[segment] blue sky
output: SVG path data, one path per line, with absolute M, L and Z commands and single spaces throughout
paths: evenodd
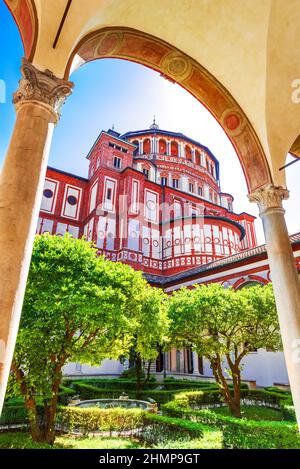
M 220 162 L 222 191 L 233 193 L 235 200 L 234 208 L 237 213 L 244 211 L 258 216 L 256 205 L 248 203 L 246 185 L 242 171 L 233 147 L 223 131 L 206 109 L 182 88 L 164 79 L 156 72 L 131 62 L 108 59 L 103 59 L 85 65 L 76 71 L 70 78 L 75 84 L 74 92 L 63 107 L 61 120 L 55 130 L 49 160 L 49 165 L 83 176 L 87 175 L 88 164 L 85 157 L 100 131 L 109 129 L 113 124 L 118 132 L 148 128 L 155 114 L 159 128 L 182 132 L 208 146 Z M 13 128 L 15 117 L 14 109 L 11 100 L 12 94 L 17 88 L 20 75 L 19 70 L 23 49 L 17 28 L 3 1 L 0 1 L 0 85 L 6 84 L 6 103 L 0 103 L 0 167 L 3 162 Z M 288 186 L 291 191 L 291 199 L 286 203 L 288 228 L 291 234 L 300 230 L 299 208 L 300 192 L 299 181 L 300 163 L 288 171 Z M 262 232 L 261 221 L 257 220 L 256 227 L 260 244 L 264 241 Z

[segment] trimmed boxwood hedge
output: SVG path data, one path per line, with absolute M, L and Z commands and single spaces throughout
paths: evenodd
M 223 436 L 223 444 L 225 448 L 244 449 L 300 449 L 300 436 L 297 430 L 297 425 L 286 422 L 270 422 L 260 421 L 262 422 L 226 417 L 216 413 L 211 410 L 195 410 L 182 408 L 174 401 L 163 406 L 163 410 L 167 415 L 179 418 L 186 419 L 204 424 L 215 426 L 222 430 Z
M 73 388 L 76 383 L 81 383 L 96 387 L 102 389 L 117 390 L 121 393 L 123 391 L 128 391 L 130 390 L 135 391 L 137 386 L 136 381 L 132 380 L 124 379 L 113 379 L 87 378 L 89 379 L 69 380 L 63 383 L 70 388 Z M 159 385 L 155 382 L 148 382 L 145 389 L 153 389 Z
M 151 445 L 162 444 L 172 441 L 177 441 L 175 442 L 190 440 L 196 438 L 203 438 L 203 425 L 186 420 L 153 414 L 145 413 L 143 417 L 143 426 L 134 434 L 141 440 Z
M 0 426 L 23 424 L 27 424 L 28 420 L 27 416 L 27 412 L 24 405 L 5 405 L 2 411 L 2 413 L 0 417 Z
M 60 404 L 67 405 L 70 401 L 74 397 L 76 393 L 75 390 L 65 386 L 61 385 L 60 384 L 58 396 L 58 401 Z
M 95 432 L 116 432 L 120 434 L 124 432 L 129 432 L 136 437 L 149 444 L 160 444 L 171 441 L 184 441 L 203 437 L 204 426 L 198 423 L 194 423 L 187 420 L 152 414 L 140 409 L 125 409 L 119 408 L 105 409 L 93 408 L 61 407 L 59 411 L 59 416 L 58 420 L 61 426 L 62 430 L 67 431 L 77 430 L 84 434 Z
M 198 408 L 207 403 L 207 394 L 211 394 L 211 399 L 216 396 L 216 403 L 220 403 L 222 398 L 217 396 L 214 392 L 200 391 L 195 392 L 183 392 L 176 395 L 174 400 L 162 406 L 163 412 L 170 416 L 191 420 L 191 421 L 216 426 L 223 431 L 223 443 L 225 448 L 232 448 L 251 449 L 257 448 L 268 449 L 277 448 L 281 449 L 286 448 L 300 448 L 300 437 L 296 425 L 289 422 L 272 422 L 247 420 L 224 416 L 213 412 L 213 408 L 211 410 Z M 284 407 L 286 399 L 277 393 L 272 393 L 261 390 L 250 390 L 246 391 L 242 391 L 242 398 L 247 400 L 247 403 L 253 402 L 257 404 L 270 406 L 281 409 Z
M 73 388 L 82 400 L 98 399 L 113 398 L 119 398 L 122 390 L 110 389 L 103 389 L 87 384 L 84 382 L 77 382 L 79 381 L 73 383 Z M 165 403 L 173 399 L 178 392 L 178 390 L 144 390 L 139 393 L 139 399 L 144 400 L 153 399 L 159 404 Z M 136 391 L 128 390 L 124 390 L 129 397 L 130 398 L 136 398 Z
M 286 407 L 292 407 L 292 402 L 290 396 L 285 396 L 281 394 L 258 389 L 250 390 L 241 389 L 241 398 L 243 403 L 249 405 L 253 404 L 282 410 Z M 178 403 L 185 407 L 204 407 L 208 405 L 219 404 L 224 403 L 224 399 L 220 390 L 207 390 L 188 391 L 182 391 L 174 396 Z
M 90 408 L 83 408 L 68 406 L 70 407 L 60 407 L 58 415 L 57 422 L 64 431 L 68 431 L 77 430 L 84 434 L 92 432 L 101 432 L 99 431 L 110 432 L 115 431 L 121 433 L 125 431 L 130 431 L 142 426 L 145 411 L 141 409 L 128 409 L 118 408 L 104 409 L 92 407 Z

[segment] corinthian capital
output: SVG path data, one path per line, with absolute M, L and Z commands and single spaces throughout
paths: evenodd
M 19 83 L 19 89 L 13 94 L 13 102 L 17 109 L 22 103 L 29 102 L 37 102 L 48 107 L 54 114 L 56 120 L 60 117 L 60 108 L 64 103 L 66 98 L 72 93 L 73 83 L 56 77 L 51 71 L 47 70 L 42 72 L 32 65 L 27 59 L 23 58 L 22 61 L 21 71 L 22 77 Z
M 276 209 L 283 210 L 282 201 L 289 198 L 289 191 L 281 186 L 275 186 L 271 184 L 255 191 L 248 196 L 250 202 L 255 202 L 259 205 L 260 215 L 262 215 L 270 209 Z

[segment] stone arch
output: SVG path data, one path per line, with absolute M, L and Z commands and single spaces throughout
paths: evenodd
M 4 1 L 11 13 L 17 25 L 22 41 L 24 49 L 24 54 L 26 58 L 30 61 L 32 61 L 35 52 L 38 35 L 38 20 L 36 8 L 34 1 L 30 0 L 24 0 L 20 1 L 16 0 L 4 0 Z
M 93 32 L 82 38 L 74 49 L 68 61 L 65 72 L 65 78 L 69 77 L 75 55 L 79 64 L 102 58 L 115 58 L 132 61 L 148 67 L 158 72 L 165 78 L 180 85 L 189 92 L 209 110 L 222 127 L 234 146 L 243 170 L 249 192 L 265 186 L 273 182 L 264 152 L 257 136 L 247 117 L 239 105 L 223 85 L 203 67 L 196 61 L 170 44 L 158 38 L 134 29 L 118 27 L 108 27 Z
M 235 290 L 239 290 L 245 288 L 249 288 L 253 286 L 259 286 L 257 285 L 263 286 L 267 284 L 269 282 L 264 278 L 256 275 L 252 275 L 246 278 L 241 278 L 232 285 Z

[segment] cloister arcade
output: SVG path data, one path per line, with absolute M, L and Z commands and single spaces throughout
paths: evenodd
M 299 137 L 300 107 L 296 81 L 300 76 L 299 46 L 300 40 L 300 10 L 298 0 L 253 0 L 224 2 L 220 0 L 191 2 L 173 1 L 171 9 L 168 0 L 101 2 L 97 0 L 80 0 L 66 2 L 62 0 L 5 0 L 19 28 L 24 46 L 20 85 L 13 98 L 16 110 L 16 123 L 2 171 L 0 183 L 0 306 L 1 313 L 0 334 L 1 355 L 0 372 L 0 409 L 2 406 L 19 322 L 51 139 L 55 125 L 59 125 L 61 105 L 73 91 L 73 83 L 69 81 L 71 72 L 88 61 L 104 58 L 116 58 L 133 61 L 156 70 L 164 77 L 182 86 L 205 106 L 220 124 L 233 144 L 245 175 L 250 200 L 258 204 L 264 228 L 267 249 L 280 323 L 286 361 L 298 422 L 300 426 L 300 360 L 298 350 L 300 338 L 300 286 L 284 216 L 282 201 L 289 197 L 283 168 L 288 151 L 299 156 Z M 159 150 L 177 157 L 185 150 L 189 158 L 202 158 L 190 148 L 180 148 L 176 142 L 159 141 Z M 153 151 L 150 140 L 144 140 L 142 151 Z

